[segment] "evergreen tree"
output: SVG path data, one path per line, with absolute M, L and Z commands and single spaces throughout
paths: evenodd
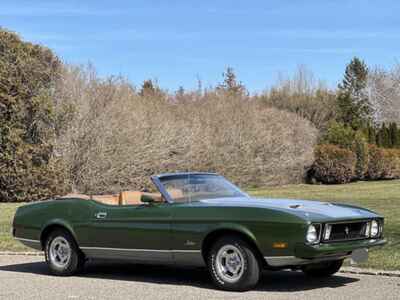
M 148 96 L 153 97 L 161 97 L 163 94 L 163 92 L 159 86 L 158 87 L 157 81 L 154 81 L 150 79 L 143 81 L 141 89 L 139 93 L 140 96 L 144 97 Z
M 224 73 L 222 75 L 224 79 L 223 83 L 219 84 L 217 88 L 218 90 L 222 90 L 229 93 L 234 94 L 242 95 L 246 93 L 246 89 L 244 85 L 240 82 L 238 81 L 235 73 L 234 72 L 233 68 L 229 67 L 228 67 Z
M 397 143 L 396 147 L 399 148 L 400 148 L 400 128 L 398 129 L 397 138 Z
M 155 92 L 155 88 L 152 80 L 150 79 L 148 80 L 144 80 L 139 94 L 142 96 L 144 96 L 150 94 L 154 94 Z
M 366 127 L 371 123 L 372 117 L 372 107 L 369 101 L 366 91 L 368 69 L 365 63 L 356 57 L 346 66 L 344 77 L 341 84 L 339 84 L 339 90 L 337 98 L 338 121 L 350 126 L 355 130 Z
M 183 87 L 181 85 L 175 93 L 175 98 L 178 102 L 180 101 L 184 101 L 185 99 L 185 91 Z
M 57 79 L 61 71 L 61 62 L 50 50 L 41 46 L 23 42 L 16 34 L 0 29 L 0 180 L 0 201 L 30 201 L 56 195 L 64 192 L 63 170 L 58 160 L 53 156 L 53 150 L 55 134 L 55 115 L 53 101 L 53 95 Z
M 369 124 L 367 128 L 367 132 L 366 136 L 368 137 L 368 143 L 371 144 L 375 144 L 377 143 L 376 138 L 376 134 L 377 136 L 376 132 L 375 127 Z
M 385 123 L 382 123 L 381 127 L 378 132 L 377 137 L 377 145 L 380 147 L 385 148 L 389 148 L 390 146 L 390 137 L 388 128 L 387 128 Z
M 398 135 L 399 130 L 398 129 L 397 124 L 395 122 L 391 122 L 389 126 L 389 134 L 391 147 L 394 148 L 398 146 L 399 146 Z

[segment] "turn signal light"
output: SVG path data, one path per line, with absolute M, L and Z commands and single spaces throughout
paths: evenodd
M 282 249 L 287 248 L 288 244 L 284 242 L 276 242 L 274 243 L 273 244 L 273 248 Z

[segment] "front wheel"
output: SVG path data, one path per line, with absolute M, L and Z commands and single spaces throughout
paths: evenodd
M 248 244 L 239 237 L 233 236 L 227 236 L 216 241 L 209 252 L 207 258 L 207 262 L 210 273 L 215 284 L 222 289 L 232 291 L 244 291 L 253 288 L 258 282 L 260 275 L 260 266 L 253 250 Z
M 337 260 L 335 261 L 322 262 L 320 263 L 307 265 L 302 267 L 302 271 L 307 275 L 313 277 L 327 277 L 332 275 L 338 272 L 343 264 L 343 260 Z
M 85 262 L 84 256 L 79 249 L 74 240 L 72 236 L 66 231 L 61 229 L 57 229 L 50 233 L 46 240 L 45 247 L 45 253 L 46 261 L 49 267 L 51 272 L 55 275 L 62 276 L 69 276 L 74 274 L 82 270 Z

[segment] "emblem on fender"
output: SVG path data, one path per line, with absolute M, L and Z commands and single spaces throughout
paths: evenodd
M 196 243 L 192 241 L 188 240 L 187 239 L 184 245 L 187 246 L 194 246 Z

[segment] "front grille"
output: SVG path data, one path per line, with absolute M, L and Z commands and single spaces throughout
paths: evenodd
M 342 223 L 330 224 L 326 224 L 324 234 L 327 230 L 327 226 L 331 226 L 331 232 L 329 238 L 325 239 L 325 234 L 323 235 L 324 241 L 338 241 L 351 240 L 364 239 L 368 237 L 367 230 L 368 222 L 364 221 L 360 222 Z

